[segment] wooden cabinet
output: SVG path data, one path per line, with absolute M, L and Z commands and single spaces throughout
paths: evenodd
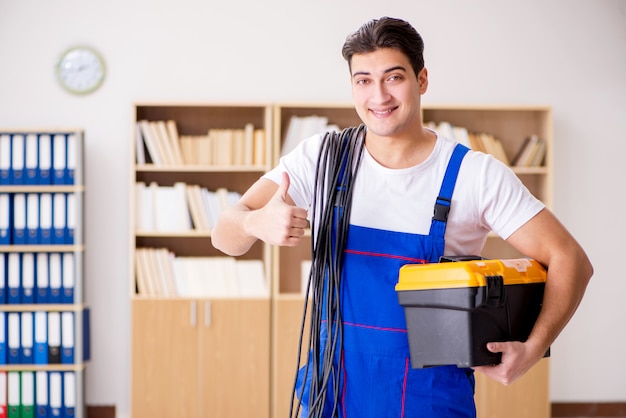
M 267 291 L 262 294 L 229 294 L 196 296 L 190 288 L 187 294 L 172 293 L 156 295 L 142 293 L 136 281 L 139 266 L 135 259 L 140 249 L 167 249 L 172 259 L 222 259 L 226 256 L 211 246 L 210 229 L 200 228 L 193 221 L 191 228 L 163 230 L 140 227 L 150 215 L 136 210 L 143 205 L 136 189 L 136 183 L 150 184 L 156 187 L 170 187 L 175 184 L 196 185 L 210 191 L 221 189 L 242 193 L 268 169 L 271 158 L 271 108 L 263 105 L 165 104 L 136 104 L 134 108 L 134 122 L 174 121 L 180 140 L 203 141 L 211 130 L 241 130 L 248 125 L 259 131 L 263 142 L 257 151 L 264 153 L 264 159 L 249 163 L 231 161 L 211 162 L 206 153 L 214 153 L 215 148 L 193 144 L 196 155 L 187 155 L 191 161 L 165 164 L 156 162 L 150 158 L 149 150 L 137 148 L 138 131 L 133 130 L 133 151 L 131 195 L 131 249 L 132 259 L 130 289 L 132 308 L 132 414 L 133 418 L 163 416 L 198 417 L 234 417 L 243 416 L 270 417 L 270 282 L 271 254 L 268 246 L 258 243 L 246 254 L 235 261 L 260 261 Z M 201 281 L 214 280 L 220 267 L 209 267 L 199 271 Z M 138 161 L 138 151 L 147 153 Z
M 262 300 L 246 301 L 226 300 L 135 300 L 133 304 L 133 383 L 132 387 L 133 417 L 175 416 L 186 417 L 210 417 L 269 416 L 269 317 L 269 302 Z
M 84 182 L 84 131 L 78 128 L 58 129 L 0 129 L 0 322 L 0 386 L 4 391 L 5 408 L 11 416 L 21 408 L 25 415 L 35 411 L 34 399 L 35 390 L 44 390 L 48 397 L 46 404 L 51 415 L 65 413 L 81 418 L 85 417 L 84 389 L 84 372 L 89 356 L 89 311 L 84 302 L 84 224 L 83 205 L 85 189 Z
M 243 303 L 236 301 L 217 300 L 209 303 L 203 302 L 202 310 L 203 314 L 200 345 L 204 347 L 201 363 L 201 380 L 205 389 L 203 393 L 203 416 L 228 417 L 239 417 L 250 416 L 261 417 L 268 416 L 270 405 L 269 393 L 270 353 L 270 304 L 265 300 L 247 301 Z
M 304 298 L 302 291 L 305 272 L 311 256 L 311 238 L 309 233 L 299 247 L 272 247 L 257 242 L 246 255 L 237 259 L 262 260 L 270 292 L 266 297 L 241 297 L 147 296 L 138 291 L 135 257 L 139 248 L 166 248 L 176 257 L 223 257 L 221 253 L 210 245 L 210 230 L 151 231 L 140 228 L 135 212 L 140 203 L 135 188 L 137 182 L 169 187 L 177 183 L 196 184 L 211 190 L 222 187 L 242 193 L 265 172 L 278 163 L 293 117 L 317 116 L 340 129 L 361 124 L 352 104 L 304 104 L 282 103 L 273 105 L 171 104 L 135 104 L 133 122 L 174 120 L 180 136 L 200 136 L 212 129 L 238 129 L 249 123 L 263 130 L 266 140 L 262 148 L 268 157 L 261 163 L 214 163 L 156 164 L 149 159 L 137 164 L 136 130 L 133 130 L 131 196 L 131 252 L 133 257 L 130 286 L 133 316 L 132 357 L 132 414 L 133 418 L 161 416 L 202 417 L 210 416 L 229 417 L 288 417 L 297 365 L 297 350 L 301 332 Z M 528 136 L 536 135 L 546 141 L 548 151 L 539 166 L 512 168 L 531 192 L 550 206 L 552 199 L 552 154 L 551 109 L 543 106 L 486 106 L 428 105 L 423 107 L 424 121 L 462 126 L 470 132 L 491 134 L 501 142 L 508 157 L 512 160 Z M 544 359 L 521 380 L 508 388 L 478 375 L 476 400 L 479 417 L 549 417 L 548 374 L 549 359 Z M 498 237 L 490 235 L 482 255 L 493 258 L 508 258 L 521 256 Z M 307 358 L 303 351 L 300 364 Z
M 272 386 L 272 418 L 289 417 L 290 406 L 292 401 L 296 373 L 299 367 L 306 359 L 306 343 L 308 339 L 308 326 L 302 336 L 304 347 L 300 354 L 301 360 L 298 364 L 298 346 L 301 332 L 304 303 L 303 298 L 297 295 L 283 295 L 273 301 L 274 309 L 272 333 L 274 339 L 272 357 L 272 369 L 273 373 Z
M 154 301 L 148 300 L 134 300 L 132 306 L 133 353 L 132 360 L 133 379 L 132 386 L 132 417 L 172 416 L 191 417 L 200 416 L 200 371 L 199 364 L 200 335 L 198 331 L 197 302 L 169 300 Z
M 509 386 L 502 385 L 478 373 L 476 375 L 476 392 L 475 399 L 478 418 L 499 418 L 503 417 L 522 418 L 532 417 L 543 418 L 551 418 L 551 407 L 549 393 L 549 359 L 545 358 L 538 363 L 521 378 Z

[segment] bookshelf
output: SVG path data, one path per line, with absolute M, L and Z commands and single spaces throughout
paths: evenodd
M 7 416 L 35 416 L 39 410 L 52 416 L 68 416 L 85 417 L 84 392 L 84 374 L 89 355 L 89 311 L 84 302 L 84 169 L 84 133 L 82 129 L 0 129 L 0 317 L 2 328 L 0 339 L 0 387 L 5 388 Z
M 271 107 L 263 104 L 214 104 L 138 103 L 133 106 L 130 247 L 131 251 L 130 291 L 132 314 L 132 378 L 131 411 L 134 418 L 160 416 L 247 416 L 270 417 L 270 292 L 271 252 L 269 246 L 259 242 L 244 256 L 236 258 L 227 257 L 210 245 L 210 224 L 202 222 L 200 211 L 209 218 L 213 210 L 208 195 L 229 192 L 242 193 L 268 169 L 272 160 Z M 137 128 L 146 121 L 153 123 L 173 121 L 176 130 L 168 139 L 177 138 L 181 158 L 154 155 L 156 147 L 148 145 L 150 132 Z M 233 276 L 259 278 L 259 270 L 263 286 L 256 281 L 254 291 L 242 281 L 236 289 L 231 288 Z M 185 192 L 190 185 L 203 190 L 204 206 Z M 255 275 L 236 274 L 243 265 L 255 265 Z M 141 255 L 158 249 L 167 254 L 159 260 Z M 141 182 L 148 189 L 161 189 L 147 199 L 138 186 Z M 158 273 L 165 270 L 174 271 L 167 279 L 157 279 Z M 153 285 L 142 286 L 140 277 L 146 278 Z M 146 292 L 144 287 L 158 288 L 161 283 L 160 291 Z M 149 210 L 151 198 L 160 203 Z M 155 198 L 163 190 L 171 194 Z M 181 211 L 174 203 L 187 205 Z M 169 143 L 171 150 L 177 146 L 175 141 Z M 157 213 L 164 207 L 168 208 L 165 213 Z
M 175 157 L 153 160 L 144 132 L 133 123 L 131 147 L 131 216 L 130 239 L 131 265 L 129 289 L 132 309 L 132 417 L 145 417 L 158 415 L 201 416 L 210 410 L 225 416 L 287 416 L 292 390 L 304 299 L 302 292 L 303 273 L 311 256 L 310 234 L 299 247 L 271 247 L 258 243 L 245 255 L 233 261 L 261 261 L 268 293 L 249 296 L 235 293 L 183 294 L 161 277 L 161 291 L 149 292 L 138 281 L 142 267 L 154 279 L 159 271 L 168 270 L 166 256 L 147 268 L 151 259 L 141 254 L 145 249 L 165 251 L 170 260 L 184 258 L 221 259 L 225 256 L 210 245 L 210 229 L 194 218 L 189 199 L 185 222 L 172 227 L 155 227 L 153 215 L 145 215 L 144 190 L 156 187 L 170 188 L 193 185 L 212 192 L 221 189 L 242 193 L 265 172 L 278 162 L 293 118 L 306 119 L 313 115 L 340 129 L 361 123 L 351 104 L 324 103 L 232 104 L 137 103 L 133 107 L 133 121 L 166 122 L 174 120 L 183 163 Z M 423 109 L 424 121 L 438 124 L 444 121 L 473 133 L 488 133 L 500 142 L 506 156 L 511 162 L 528 136 L 536 135 L 546 141 L 546 153 L 539 165 L 512 168 L 529 189 L 550 207 L 552 192 L 552 119 L 550 107 L 541 106 L 425 105 Z M 521 380 L 508 388 L 477 376 L 477 405 L 479 417 L 504 416 L 517 417 L 528 416 L 549 417 L 548 362 L 546 358 Z M 223 134 L 227 130 L 247 130 L 249 143 L 250 125 L 263 133 L 263 140 L 252 147 L 263 152 L 264 158 L 255 160 L 256 150 L 242 160 L 233 156 L 245 148 L 232 144 L 229 152 L 217 148 L 209 139 L 212 129 L 222 133 L 211 138 L 230 143 L 237 141 L 233 133 Z M 508 258 L 521 256 L 496 236 L 489 236 L 483 255 L 493 258 Z M 244 392 L 251 395 L 244 400 L 235 395 Z M 183 141 L 204 141 L 183 145 Z M 177 200 L 184 200 L 182 189 Z M 209 154 L 223 156 L 214 160 Z M 137 188 L 138 183 L 144 183 L 144 189 Z M 231 268 L 229 277 L 236 275 Z
M 513 170 L 532 193 L 551 208 L 552 202 L 552 115 L 550 107 L 527 105 L 518 106 L 502 105 L 485 106 L 469 105 L 428 105 L 422 107 L 424 123 L 436 126 L 444 122 L 451 127 L 464 127 L 467 133 L 478 134 L 488 134 L 500 142 L 501 148 L 509 162 L 513 162 L 528 137 L 536 135 L 546 143 L 545 154 L 534 166 L 512 166 Z M 296 354 L 304 302 L 302 292 L 302 266 L 311 258 L 310 239 L 297 247 L 278 247 L 273 249 L 273 304 L 272 403 L 275 417 L 287 416 L 296 366 Z M 528 417 L 547 418 L 551 415 L 548 392 L 548 379 L 549 359 L 543 359 L 524 377 L 512 385 L 506 387 L 477 374 L 476 399 L 478 417 L 483 418 L 503 416 L 514 418 Z M 278 161 L 281 149 L 287 138 L 292 117 L 303 117 L 313 115 L 327 117 L 328 123 L 343 128 L 359 124 L 360 120 L 351 104 L 333 104 L 285 103 L 274 105 L 274 163 Z M 489 235 L 482 255 L 491 258 L 514 258 L 522 256 L 497 236 Z

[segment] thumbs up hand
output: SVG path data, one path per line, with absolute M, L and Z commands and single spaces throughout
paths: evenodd
M 288 197 L 288 192 L 290 185 L 290 178 L 287 172 L 283 172 L 282 175 L 282 181 L 272 199 L 276 199 L 281 200 L 286 203 L 287 203 Z
M 300 240 L 309 224 L 307 220 L 307 211 L 292 204 L 288 194 L 290 183 L 289 175 L 285 172 L 282 176 L 282 181 L 275 193 L 264 207 L 257 211 L 248 221 L 247 229 L 260 239 L 272 245 L 289 246 L 295 246 L 299 244 Z

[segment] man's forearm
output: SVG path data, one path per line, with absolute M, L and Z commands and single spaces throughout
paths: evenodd
M 229 255 L 234 256 L 245 254 L 257 240 L 257 238 L 247 233 L 245 226 L 252 212 L 242 204 L 238 204 L 225 210 L 211 232 L 211 237 L 212 245 L 219 250 Z
M 554 262 L 550 264 L 545 290 L 542 310 L 528 340 L 532 345 L 536 345 L 539 351 L 545 352 L 570 320 L 582 300 L 588 282 L 592 275 L 592 267 L 584 253 L 578 257 L 570 257 L 566 260 Z

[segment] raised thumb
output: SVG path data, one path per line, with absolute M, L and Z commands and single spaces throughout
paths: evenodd
M 287 201 L 288 192 L 290 185 L 290 180 L 289 176 L 287 172 L 283 172 L 282 174 L 282 178 L 281 183 L 278 188 L 275 195 L 276 196 L 280 197 L 283 201 Z

